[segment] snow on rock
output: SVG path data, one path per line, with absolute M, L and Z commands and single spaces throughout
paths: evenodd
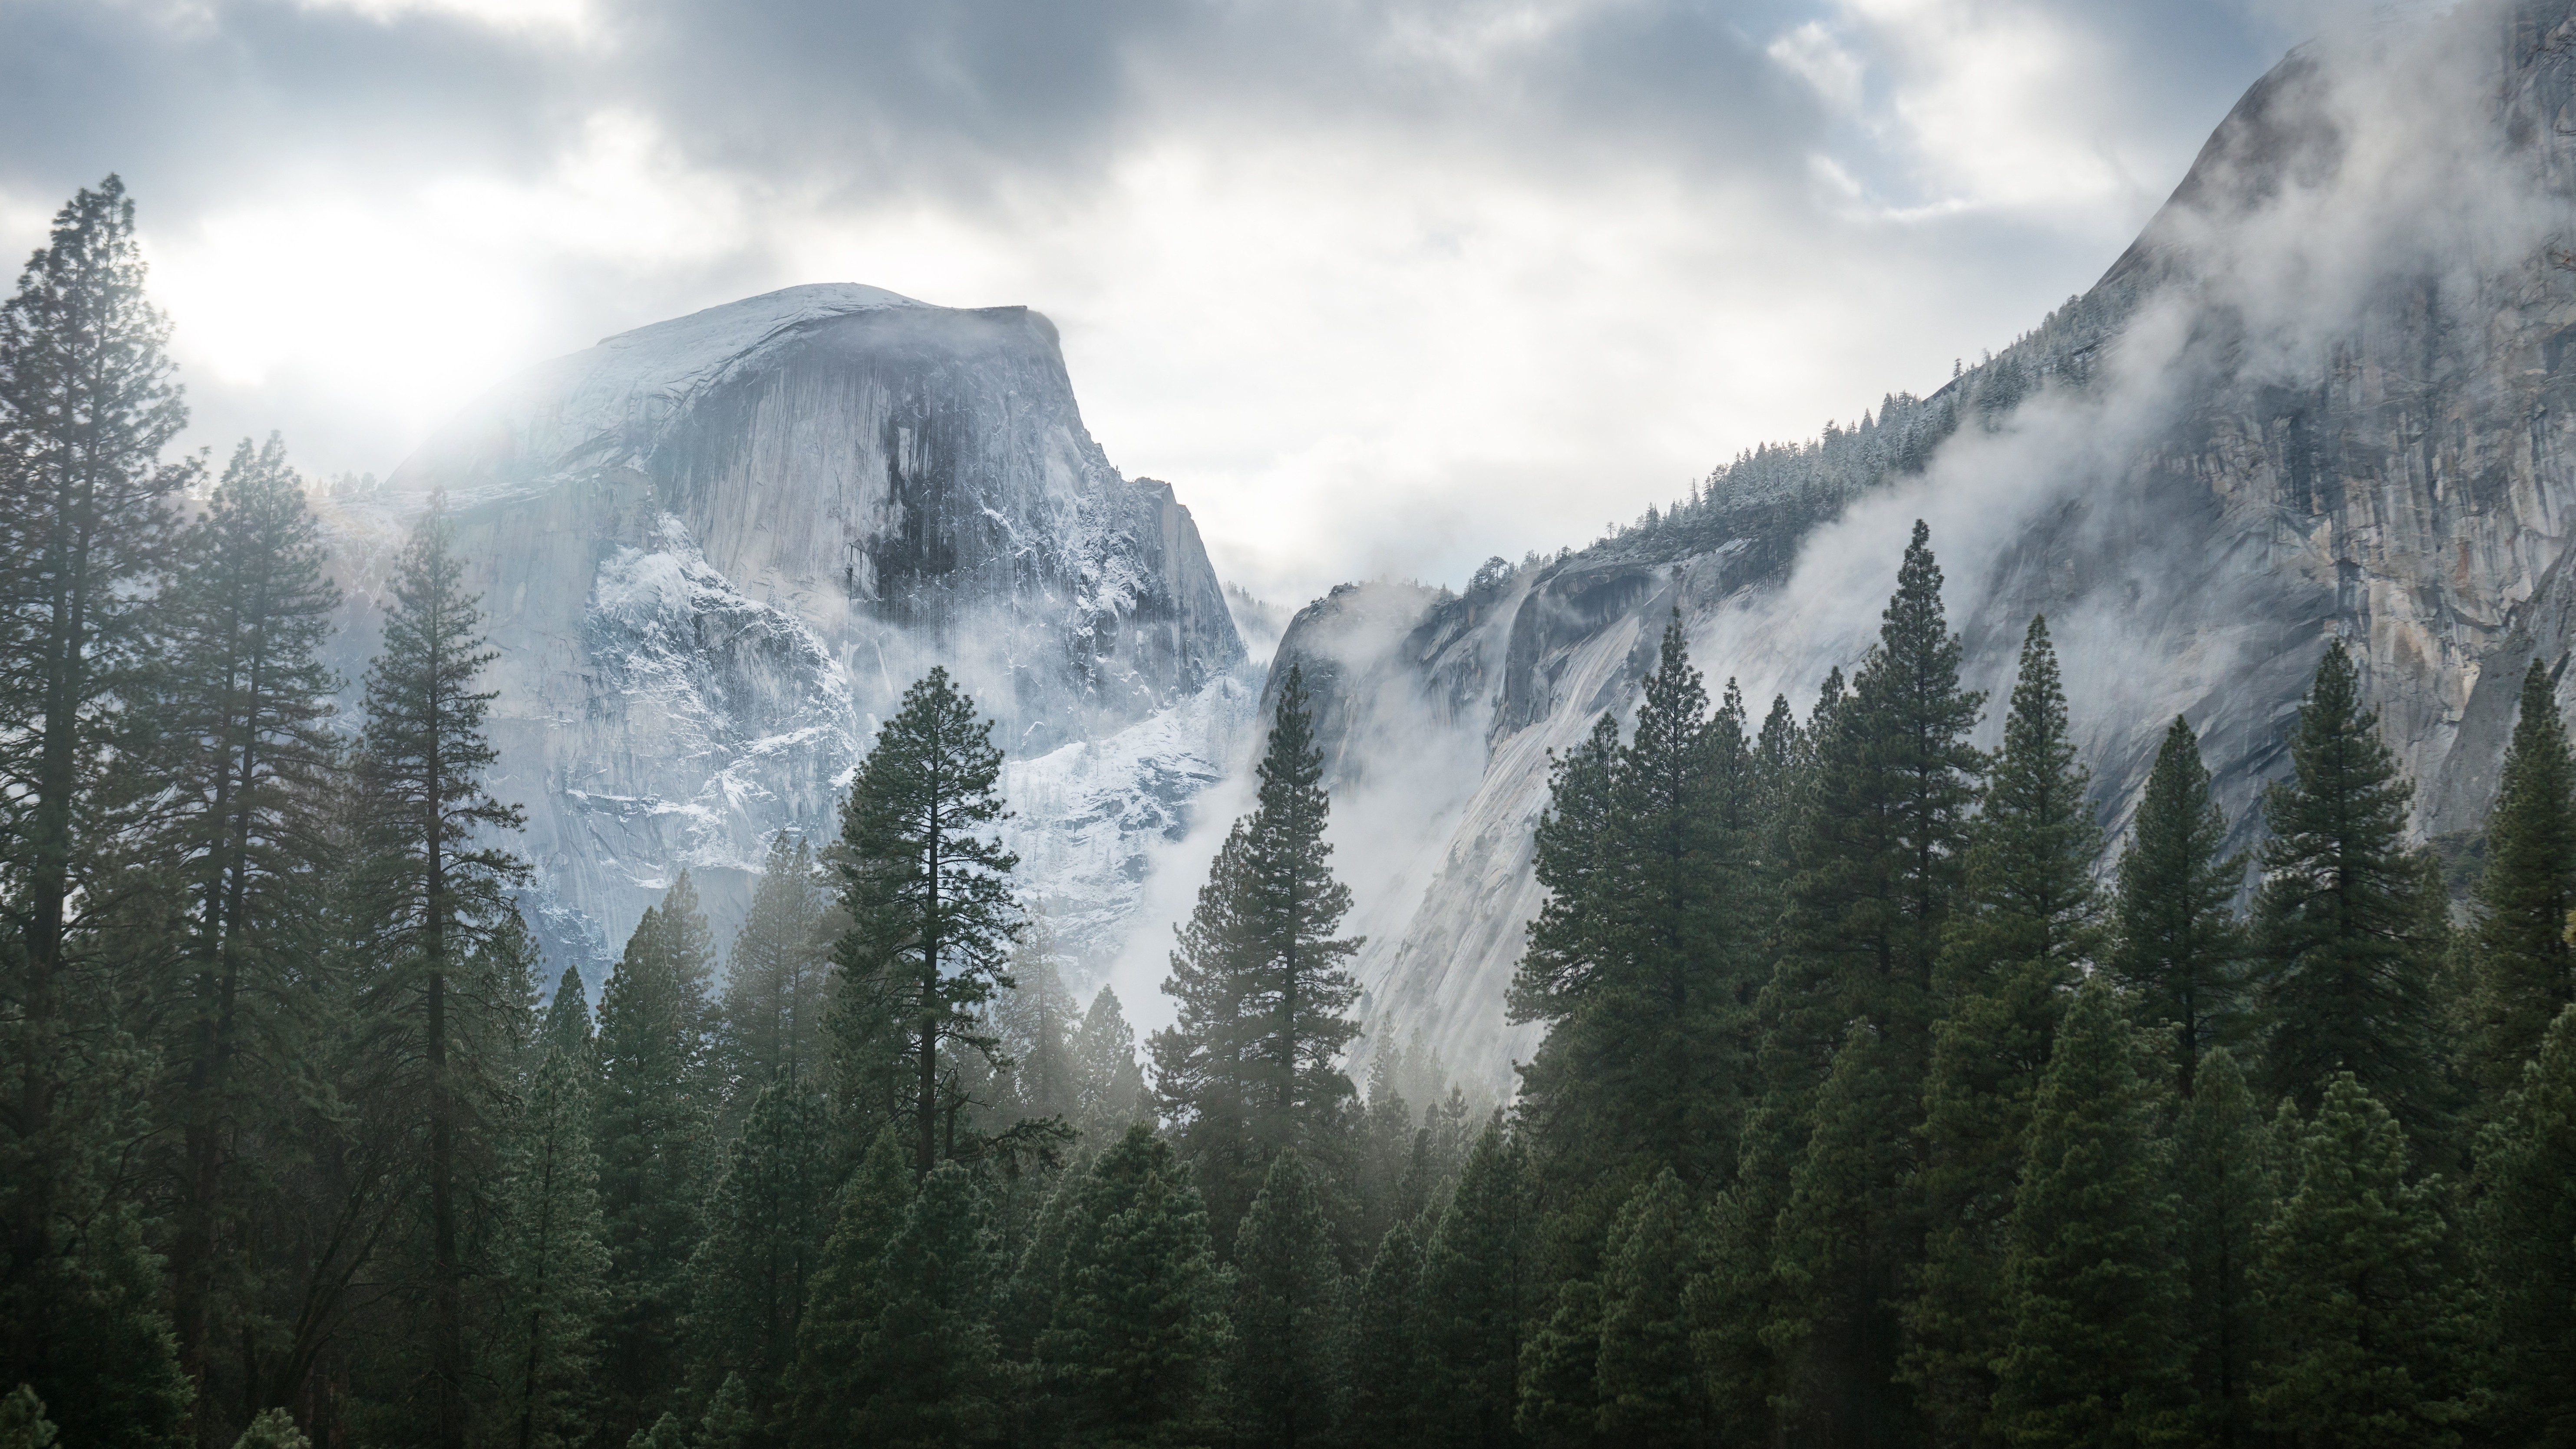
M 350 606 L 339 664 L 355 680 L 378 636 L 377 603 L 399 536 L 435 492 L 447 496 L 492 639 L 494 793 L 527 809 L 529 828 L 514 844 L 537 868 L 525 902 L 550 953 L 597 973 L 679 868 L 689 868 L 728 937 L 769 837 L 782 828 L 829 835 L 846 776 L 908 685 L 940 664 L 974 697 L 1035 797 L 1014 836 L 1075 936 L 1109 950 L 1135 900 L 1133 842 L 1168 833 L 1236 745 L 1244 650 L 1190 517 L 1165 483 L 1121 476 L 1083 427 L 1052 324 L 1027 308 L 945 309 L 859 285 L 794 287 L 628 332 L 510 379 L 464 410 L 369 497 L 336 500 L 328 520 Z

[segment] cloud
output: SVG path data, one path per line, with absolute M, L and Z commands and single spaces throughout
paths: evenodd
M 1556 546 L 1638 513 L 1744 446 L 1853 416 L 1886 388 L 1935 386 L 1951 358 L 2001 344 L 2101 270 L 2283 35 L 2242 0 L 2190 0 L 2144 20 L 2076 0 L 1929 7 L 1896 1 L 1406 0 L 887 3 L 628 0 L 18 0 L 0 15 L 0 243 L 26 250 L 69 191 L 118 169 L 136 194 L 205 442 L 281 427 L 309 469 L 388 471 L 444 412 L 514 368 L 632 326 L 786 284 L 860 280 L 954 306 L 1026 302 L 1058 321 L 1091 426 L 1120 466 L 1173 481 L 1228 575 L 1283 599 L 1374 572 L 1457 580 L 1488 554 Z

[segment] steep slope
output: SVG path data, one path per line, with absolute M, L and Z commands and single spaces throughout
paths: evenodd
M 386 551 L 434 489 L 447 492 L 500 657 L 492 671 L 499 796 L 525 803 L 548 945 L 592 961 L 610 952 L 680 866 L 693 870 L 723 915 L 780 826 L 829 832 L 837 789 L 904 687 L 942 663 L 995 719 L 1019 791 L 1043 797 L 1016 822 L 1035 893 L 1074 923 L 1065 944 L 1089 954 L 1121 929 L 1146 845 L 1181 828 L 1189 798 L 1233 756 L 1250 704 L 1241 644 L 1190 517 L 1164 483 L 1121 477 L 1083 427 L 1052 324 L 1027 308 L 947 309 L 859 286 L 802 286 L 621 334 L 499 386 L 410 458 L 375 498 L 349 501 L 338 524 L 354 591 L 349 652 L 364 659 Z
M 2363 658 L 2387 736 L 2419 779 L 2415 826 L 2428 836 L 2475 826 L 2489 800 L 2521 670 L 2536 653 L 2563 671 L 2576 615 L 2568 530 L 2576 492 L 2576 31 L 2569 0 L 2497 0 L 2420 26 L 2328 40 L 2292 53 L 2221 124 L 2170 201 L 2096 286 L 2009 350 L 1925 400 L 1893 394 L 1857 426 L 1801 447 L 1762 449 L 1715 473 L 1702 494 L 1578 553 L 1487 571 L 1464 597 L 1379 587 L 1338 593 L 1300 614 L 1280 652 L 1345 685 L 1327 701 L 1347 835 L 1384 851 L 1396 831 L 1432 866 L 1427 885 L 1390 887 L 1367 905 L 1381 925 L 1362 967 L 1377 1040 L 1420 1032 L 1501 1089 L 1534 1037 L 1504 1024 L 1501 999 L 1539 896 L 1530 877 L 1530 830 L 1544 804 L 1548 753 L 1574 744 L 1603 709 L 1627 711 L 1663 619 L 1678 607 L 1711 681 L 1740 678 L 1756 716 L 1780 690 L 1803 712 L 1828 667 L 1853 665 L 1871 640 L 1910 521 L 1929 519 L 1974 685 L 2005 688 L 2017 638 L 2033 612 L 2050 616 L 2106 821 L 2122 828 L 2162 727 L 2178 712 L 2198 727 L 2240 842 L 2255 837 L 2260 786 L 2283 772 L 2282 731 L 2328 638 L 2347 638 Z M 1445 780 L 1385 780 L 1361 740 L 1401 733 L 1412 751 L 1472 762 Z

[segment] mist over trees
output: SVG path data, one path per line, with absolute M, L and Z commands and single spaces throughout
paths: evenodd
M 1174 1024 L 1141 1042 L 1112 991 L 1079 995 L 995 828 L 1009 808 L 990 722 L 941 670 L 914 684 L 851 778 L 836 820 L 777 837 L 740 930 L 721 941 L 677 866 L 602 982 L 543 961 L 519 912 L 518 810 L 491 786 L 489 651 L 443 501 L 417 519 L 391 573 L 380 651 L 357 682 L 321 666 L 339 597 L 284 443 L 244 441 L 218 472 L 163 457 L 185 416 L 117 181 L 67 204 L 0 315 L 0 1439 L 0 1446 L 405 1444 L 560 1449 L 799 1449 L 835 1445 L 2555 1444 L 2576 1432 L 2576 771 L 2548 671 L 2531 666 L 2476 881 L 2462 899 L 2405 830 L 2409 795 L 2348 651 L 2330 642 L 2282 748 L 2258 856 L 2233 858 L 2191 725 L 2173 720 L 2124 838 L 2106 841 L 2046 619 L 2031 620 L 1988 752 L 1927 529 L 1905 546 L 1877 642 L 1800 714 L 1701 675 L 1676 615 L 1635 691 L 1556 766 L 1531 843 L 1547 898 L 1502 1011 L 1546 1029 L 1510 1104 L 1474 1104 L 1421 1043 L 1373 1042 L 1365 1085 L 1349 1076 L 1360 1001 L 1312 699 L 1292 663 L 1267 723 L 1253 808 L 1233 825 L 1169 957 Z

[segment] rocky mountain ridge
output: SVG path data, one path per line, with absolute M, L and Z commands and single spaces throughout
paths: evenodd
M 796 287 L 625 333 L 504 382 L 431 439 L 372 496 L 340 500 L 330 519 L 351 601 L 344 666 L 353 679 L 371 646 L 386 559 L 434 491 L 446 494 L 495 647 L 494 793 L 526 805 L 535 912 L 549 952 L 599 968 L 679 868 L 692 870 L 720 920 L 737 910 L 768 836 L 783 827 L 830 834 L 838 789 L 906 685 L 942 663 L 993 717 L 1009 757 L 1026 882 L 1077 960 L 1114 948 L 1141 880 L 1143 852 L 1185 827 L 1189 801 L 1237 755 L 1252 701 L 1243 646 L 1188 512 L 1163 482 L 1121 476 L 1083 427 L 1052 324 L 1027 308 L 944 309 L 864 286 Z
M 1678 608 L 1712 687 L 1737 678 L 1757 719 L 1777 691 L 1803 715 L 1825 670 L 1855 664 L 1872 637 L 1911 520 L 1929 519 L 1974 688 L 2006 690 L 2015 645 L 2033 613 L 2049 616 L 2106 824 L 2121 830 L 2163 727 L 2178 713 L 2197 727 L 2240 844 L 2257 837 L 2261 787 L 2286 771 L 2282 734 L 2328 638 L 2346 638 L 2362 660 L 2385 733 L 2419 781 L 2414 824 L 2427 837 L 2475 826 L 2490 798 L 2521 672 L 2536 654 L 2564 676 L 2576 606 L 2569 528 L 2576 492 L 2576 23 L 2568 0 L 2471 3 L 2431 23 L 2302 47 L 2256 85 L 2218 128 L 2169 202 L 2099 282 L 2005 352 L 1923 400 L 1893 393 L 1857 425 L 1803 446 L 1761 449 L 1714 473 L 1699 495 L 1577 553 L 1487 570 L 1463 596 L 1386 584 L 1340 589 L 1297 616 L 1273 672 L 1297 662 L 1319 681 L 1341 838 L 1429 864 L 1363 901 L 1375 938 L 1359 964 L 1375 1041 L 1423 1038 L 1502 1092 L 1536 1036 L 1503 1021 L 1502 996 L 1541 896 L 1531 875 L 1531 830 L 1545 804 L 1549 753 L 1573 746 L 1603 710 L 1629 711 L 1663 621 Z M 1383 769 L 1390 740 L 1416 757 L 1468 762 L 1444 771 Z

